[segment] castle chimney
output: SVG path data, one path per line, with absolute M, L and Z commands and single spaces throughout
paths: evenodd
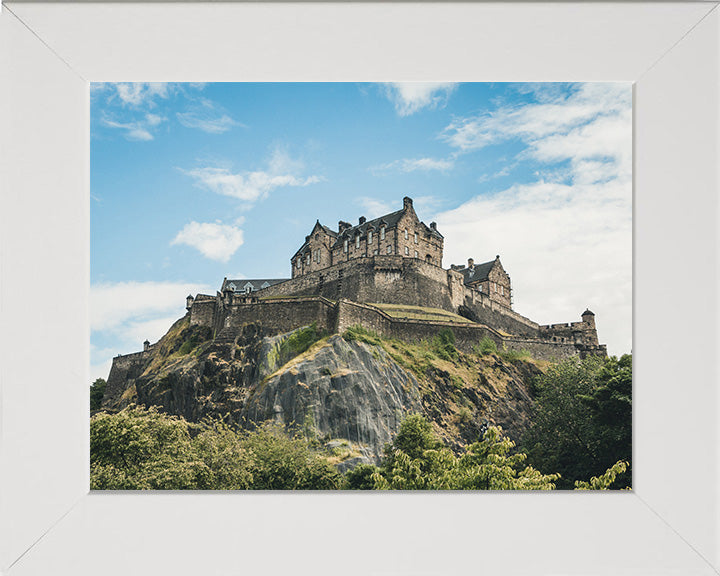
M 150 342 L 147 340 L 145 340 L 143 344 L 143 350 L 144 352 L 148 351 L 150 346 Z
M 474 267 L 474 260 L 472 258 L 468 258 L 468 268 L 471 269 Z
M 431 222 L 430 225 L 430 229 L 434 231 L 437 231 L 437 223 L 435 222 Z
M 359 218 L 359 225 L 361 225 L 365 223 L 366 221 L 366 217 L 362 216 L 360 217 Z
M 408 198 L 407 196 L 403 198 L 403 209 L 407 210 L 407 209 L 412 207 L 413 205 L 413 201 L 409 196 Z
M 499 255 L 496 255 L 496 260 L 499 260 L 500 259 Z
M 188 295 L 186 299 L 186 309 L 189 310 L 192 306 L 194 299 L 192 295 Z

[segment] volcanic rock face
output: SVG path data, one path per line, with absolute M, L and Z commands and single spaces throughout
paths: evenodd
M 118 410 L 132 403 L 155 407 L 195 423 L 207 417 L 222 418 L 250 430 L 268 420 L 321 441 L 331 451 L 340 449 L 345 455 L 339 466 L 343 470 L 362 462 L 379 463 L 385 444 L 391 441 L 405 415 L 419 412 L 428 418 L 449 447 L 456 449 L 477 439 L 489 425 L 501 425 L 511 439 L 518 441 L 527 425 L 532 402 L 527 384 L 540 371 L 533 361 L 510 362 L 497 355 L 460 355 L 452 361 L 434 356 L 431 348 L 398 342 L 368 343 L 358 340 L 347 341 L 341 336 L 315 334 L 304 346 L 296 347 L 310 328 L 302 328 L 286 334 L 267 335 L 260 324 L 252 324 L 214 337 L 205 328 L 190 325 L 187 317 L 175 323 L 168 333 L 148 351 L 115 359 L 102 406 L 109 410 Z
M 385 443 L 390 442 L 393 434 L 406 414 L 422 412 L 422 407 L 417 380 L 405 371 L 381 349 L 358 342 L 347 342 L 335 334 L 326 343 L 288 363 L 265 381 L 256 383 L 251 388 L 240 417 L 245 421 L 259 422 L 273 420 L 289 425 L 313 429 L 320 437 L 345 439 L 370 449 L 373 461 L 377 459 Z

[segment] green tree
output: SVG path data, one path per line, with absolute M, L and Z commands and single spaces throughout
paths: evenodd
M 593 476 L 599 476 L 619 460 L 630 462 L 631 452 L 631 355 L 619 359 L 614 358 L 606 359 L 595 357 L 569 359 L 553 366 L 535 381 L 535 405 L 532 417 L 532 425 L 523 439 L 523 449 L 528 452 L 530 464 L 544 472 L 560 473 L 558 488 L 571 490 L 577 481 L 583 481 Z M 629 485 L 629 473 L 618 483 L 618 487 Z
M 628 463 L 623 461 L 619 461 L 611 467 L 602 475 L 598 477 L 592 477 L 589 482 L 577 481 L 575 483 L 575 490 L 606 490 L 616 488 L 618 487 L 613 485 L 620 475 L 621 476 L 628 470 Z
M 91 489 L 206 489 L 212 483 L 209 467 L 197 457 L 193 449 L 187 423 L 183 419 L 159 413 L 155 408 L 145 409 L 131 406 L 116 414 L 97 413 L 91 419 L 90 427 L 91 461 Z
M 491 428 L 485 433 L 482 440 L 471 445 L 458 457 L 442 444 L 433 431 L 431 424 L 420 415 L 411 415 L 402 422 L 397 436 L 392 444 L 386 448 L 386 454 L 382 465 L 373 472 L 369 470 L 363 471 L 363 478 L 371 477 L 376 489 L 414 490 L 421 489 L 439 490 L 443 489 L 458 490 L 520 490 L 553 489 L 557 474 L 544 475 L 534 468 L 524 466 L 526 455 L 521 453 L 511 454 L 516 444 L 503 436 L 499 429 Z
M 105 379 L 101 378 L 97 378 L 92 384 L 90 388 L 90 411 L 99 410 L 101 407 L 102 401 L 106 387 L 107 383 Z
M 270 490 L 321 490 L 338 488 L 342 477 L 323 455 L 313 449 L 309 440 L 302 436 L 288 436 L 283 429 L 274 424 L 266 423 L 246 435 L 243 442 L 245 448 L 249 453 L 249 466 L 252 477 L 251 489 Z

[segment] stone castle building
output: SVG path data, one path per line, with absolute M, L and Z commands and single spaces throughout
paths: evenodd
M 337 231 L 317 222 L 290 260 L 291 279 L 225 279 L 216 295 L 188 296 L 187 307 L 192 323 L 212 326 L 216 337 L 230 338 L 245 324 L 258 321 L 270 332 L 288 331 L 313 322 L 332 332 L 341 331 L 355 323 L 389 336 L 408 339 L 429 338 L 445 327 L 453 329 L 459 347 L 470 350 L 485 336 L 491 337 L 500 348 L 526 350 L 537 357 L 561 359 L 573 355 L 606 354 L 605 345 L 599 345 L 593 312 L 586 309 L 579 322 L 548 325 L 540 325 L 514 311 L 511 280 L 498 257 L 478 265 L 471 257 L 465 265 L 451 265 L 447 270 L 442 267 L 444 238 L 433 221 L 428 226 L 417 217 L 410 197 L 404 197 L 402 209 L 372 220 L 360 217 L 356 226 L 340 220 Z M 420 316 L 431 319 L 417 319 L 418 314 L 387 311 L 389 305 L 422 308 Z M 432 309 L 452 314 L 433 317 Z
M 606 346 L 599 344 L 594 314 L 586 309 L 579 322 L 541 325 L 512 310 L 512 287 L 510 278 L 497 257 L 477 265 L 471 257 L 465 265 L 451 265 L 447 270 L 442 267 L 444 239 L 434 222 L 427 225 L 418 219 L 411 199 L 405 197 L 402 209 L 369 221 L 361 217 L 356 226 L 340 220 L 337 232 L 317 222 L 291 259 L 291 279 L 225 279 L 216 295 L 188 295 L 186 303 L 190 324 L 209 326 L 216 341 L 232 343 L 237 340 L 245 325 L 257 323 L 267 335 L 287 332 L 313 323 L 328 332 L 341 333 L 351 326 L 358 325 L 388 337 L 411 341 L 431 340 L 443 329 L 452 329 L 458 348 L 471 352 L 486 337 L 494 341 L 499 349 L 527 351 L 537 359 L 558 360 L 573 356 L 606 355 Z M 140 365 L 155 346 L 146 341 L 142 352 L 115 357 L 108 384 L 114 384 Z

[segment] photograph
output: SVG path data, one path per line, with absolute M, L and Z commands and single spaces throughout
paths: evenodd
M 90 86 L 90 486 L 91 490 L 628 490 L 632 489 L 633 207 L 633 91 L 631 82 L 543 83 L 402 82 L 394 83 L 252 83 L 92 82 Z

